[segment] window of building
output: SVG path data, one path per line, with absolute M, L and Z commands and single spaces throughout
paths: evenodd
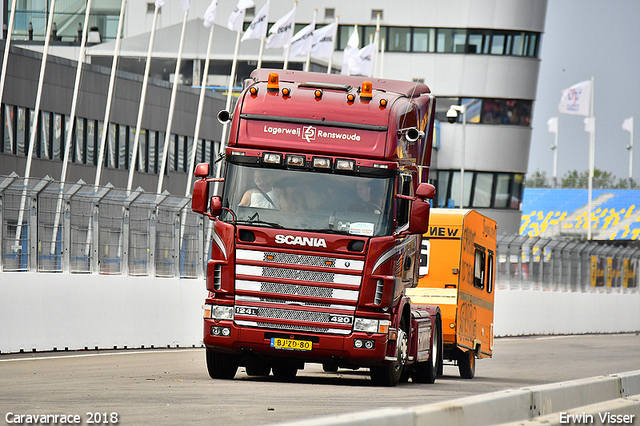
M 146 142 L 148 133 L 145 129 L 141 129 L 140 133 L 138 137 L 138 151 L 137 158 L 138 156 L 137 167 L 137 171 L 143 172 L 147 172 L 147 144 Z
M 246 9 L 245 10 L 245 17 L 255 17 L 255 6 L 251 7 L 250 7 Z
M 490 45 L 491 34 L 491 30 L 487 30 L 469 29 L 468 43 L 466 53 L 488 54 Z
M 381 21 L 383 18 L 383 10 L 381 9 L 372 9 L 371 14 L 371 18 L 372 20 L 376 20 L 378 17 L 379 16 Z
M 97 158 L 95 158 L 95 151 L 96 129 L 96 124 L 95 120 L 87 120 L 86 125 L 86 139 L 85 143 L 86 155 L 85 153 L 86 164 L 96 165 Z
M 436 51 L 439 53 L 465 53 L 465 51 L 467 29 L 437 29 L 437 42 Z
M 75 135 L 75 149 L 74 162 L 79 163 L 84 163 L 85 159 L 84 155 L 86 151 L 85 148 L 85 130 L 86 128 L 85 123 L 85 119 L 81 118 L 76 118 Z
M 148 172 L 153 174 L 157 173 L 157 131 L 148 131 Z
M 118 164 L 117 161 L 118 149 L 117 144 L 118 140 L 118 132 L 117 125 L 113 123 L 109 123 L 107 135 L 107 147 L 108 145 L 107 166 L 109 168 L 116 168 Z
M 491 41 L 491 48 L 490 53 L 496 55 L 501 55 L 505 54 L 506 33 L 494 32 Z
M 147 14 L 151 14 L 155 13 L 155 3 L 147 3 Z M 161 9 L 162 8 L 160 8 L 159 13 Z
M 390 27 L 388 31 L 387 46 L 387 50 L 393 52 L 411 52 L 411 28 L 405 27 Z
M 117 167 L 121 169 L 128 169 L 128 158 L 129 146 L 128 131 L 128 127 L 123 125 L 118 126 L 119 130 L 118 143 L 118 163 Z
M 51 113 L 43 111 L 41 111 L 39 119 L 38 127 L 40 131 L 37 139 L 36 156 L 39 158 L 50 158 L 50 145 Z
M 491 206 L 493 183 L 493 173 L 477 172 L 476 177 L 475 184 L 473 190 L 473 207 L 486 208 L 492 207 Z
M 333 8 L 325 8 L 325 12 L 324 15 L 325 19 L 335 19 L 335 9 Z
M 15 150 L 15 154 L 24 156 L 26 154 L 25 149 L 25 143 L 28 136 L 28 124 L 26 119 L 28 110 L 22 107 L 17 107 L 17 136 L 16 140 L 17 142 Z
M 413 28 L 413 35 L 412 52 L 435 52 L 435 28 Z
M 4 121 L 3 144 L 5 153 L 15 153 L 15 132 L 16 128 L 15 124 L 16 114 L 16 106 L 5 105 L 4 110 Z
M 496 184 L 495 199 L 494 206 L 497 208 L 508 208 L 509 206 L 510 191 L 511 175 L 502 173 L 498 174 Z

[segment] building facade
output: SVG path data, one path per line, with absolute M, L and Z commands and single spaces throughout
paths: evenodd
M 296 8 L 296 30 L 313 21 L 315 11 L 317 28 L 338 20 L 339 25 L 332 62 L 332 72 L 339 72 L 342 62 L 342 51 L 357 23 L 361 47 L 373 40 L 379 16 L 381 51 L 377 59 L 373 77 L 425 82 L 437 97 L 438 133 L 430 174 L 437 189 L 436 205 L 446 207 L 473 207 L 498 220 L 500 233 L 517 234 L 520 223 L 522 196 L 528 161 L 541 51 L 547 4 L 547 0 L 463 0 L 453 3 L 443 0 L 405 0 L 391 4 L 381 0 L 340 2 L 336 0 L 298 0 Z M 233 57 L 236 34 L 226 28 L 227 20 L 236 5 L 235 0 L 220 0 L 217 8 L 211 68 L 206 80 L 201 76 L 206 52 L 207 29 L 202 26 L 202 18 L 210 1 L 191 0 L 180 76 L 173 76 L 183 15 L 178 1 L 168 0 L 159 11 L 151 71 L 153 79 L 199 85 L 203 81 L 214 88 L 227 86 Z M 132 75 L 143 73 L 155 8 L 153 1 L 127 1 L 119 69 Z M 120 1 L 106 1 L 90 25 L 99 33 L 101 42 L 87 49 L 88 60 L 97 68 L 110 66 Z M 64 29 L 58 30 L 59 39 L 52 45 L 51 54 L 72 58 L 77 54 L 78 24 L 83 18 L 82 1 L 77 1 L 75 13 L 55 10 Z M 33 42 L 24 29 L 37 2 L 33 0 L 23 9 L 17 10 L 16 38 L 26 39 L 20 46 L 34 50 L 42 49 L 43 25 L 34 25 Z M 241 43 L 234 86 L 238 87 L 255 67 L 260 46 L 259 39 Z M 184 116 L 176 121 L 185 124 L 181 143 L 177 132 L 174 150 L 178 159 L 180 147 L 187 153 L 190 147 L 188 124 L 195 107 L 194 95 L 185 97 L 179 109 Z M 283 68 L 285 49 L 264 49 L 263 67 Z M 273 1 L 267 21 L 271 24 L 291 10 L 295 2 Z M 157 143 L 150 141 L 145 149 L 155 151 L 147 155 L 143 170 L 151 175 L 155 172 Z M 210 110 L 207 139 L 214 147 L 222 136 Z M 450 124 L 445 115 L 452 104 L 466 107 L 465 121 L 461 116 Z M 149 132 L 163 132 L 162 100 L 157 111 L 149 112 L 160 124 L 147 126 Z M 125 117 L 134 118 L 135 95 L 141 89 L 131 87 Z M 248 9 L 245 18 L 245 29 L 266 1 L 256 0 L 254 8 Z M 312 58 L 310 70 L 327 72 L 328 60 Z M 302 69 L 307 57 L 298 56 L 288 58 L 290 69 Z M 118 143 L 118 150 L 123 150 L 123 168 L 127 168 L 125 152 L 129 147 Z M 4 0 L 4 15 L 6 23 L 9 2 Z M 460 185 L 462 168 L 464 172 L 462 203 Z M 65 115 L 66 102 L 57 113 Z M 224 99 L 214 93 L 211 99 Z M 0 175 L 7 170 L 2 165 Z

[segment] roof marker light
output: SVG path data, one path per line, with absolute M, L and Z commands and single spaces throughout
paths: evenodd
M 282 91 L 283 96 L 289 96 L 290 94 L 290 89 L 288 88 L 283 88 Z
M 371 100 L 372 98 L 372 83 L 368 81 L 366 81 L 362 83 L 362 85 L 360 97 L 361 100 Z
M 258 88 L 256 86 L 252 86 L 249 90 L 250 94 L 253 95 L 257 95 L 258 91 Z
M 315 91 L 314 89 L 314 94 L 315 98 L 320 99 L 322 97 L 323 93 L 321 89 L 316 89 Z
M 380 107 L 386 107 L 388 102 L 386 98 L 382 98 L 379 103 L 380 105 Z
M 279 77 L 277 73 L 270 73 L 268 77 L 267 86 L 267 91 L 271 92 L 275 92 L 279 91 Z
M 350 92 L 347 96 L 347 101 L 351 103 L 352 102 L 355 100 L 355 95 L 351 93 Z

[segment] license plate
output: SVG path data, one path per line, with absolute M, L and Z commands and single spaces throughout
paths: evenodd
M 280 338 L 271 338 L 270 346 L 277 349 L 295 350 L 308 351 L 312 350 L 312 341 L 296 340 Z

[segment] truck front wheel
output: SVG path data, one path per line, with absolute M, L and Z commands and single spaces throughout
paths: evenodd
M 442 336 L 441 321 L 438 315 L 433 325 L 433 332 L 431 340 L 430 357 L 427 361 L 418 363 L 415 366 L 412 375 L 412 381 L 416 383 L 427 383 L 431 384 L 435 382 L 442 363 Z
M 213 379 L 233 379 L 239 366 L 239 359 L 238 355 L 222 353 L 207 349 L 206 352 L 206 360 L 209 376 Z
M 404 317 L 400 323 L 396 345 L 396 359 L 389 366 L 371 367 L 370 372 L 371 378 L 374 384 L 380 386 L 396 386 L 402 375 L 408 356 L 408 336 L 406 332 L 406 327 Z

